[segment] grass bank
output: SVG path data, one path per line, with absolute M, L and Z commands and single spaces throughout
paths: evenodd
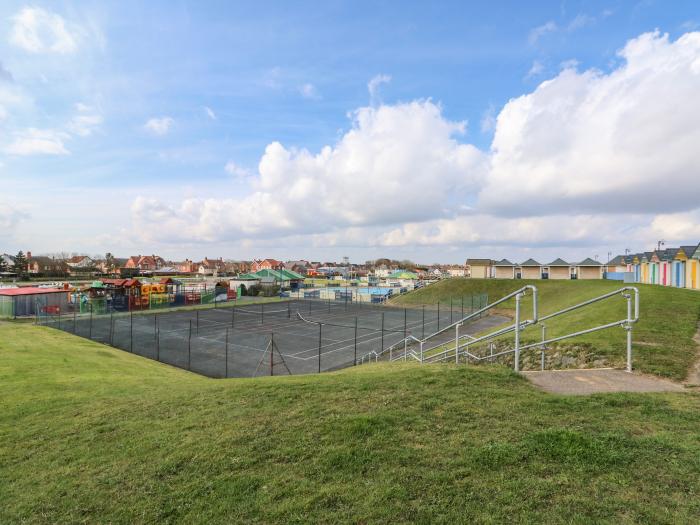
M 43 327 L 0 323 L 0 523 L 401 523 L 536 522 L 559 523 L 691 523 L 700 517 L 700 394 L 611 394 L 582 397 L 556 397 L 533 389 L 525 380 L 502 367 L 372 365 L 331 374 L 243 380 L 211 380 Z

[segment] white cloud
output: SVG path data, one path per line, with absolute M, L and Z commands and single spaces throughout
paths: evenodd
M 142 226 L 145 241 L 198 242 L 255 239 L 255 243 L 296 239 L 318 246 L 442 246 L 543 247 L 650 246 L 658 237 L 681 244 L 700 238 L 700 177 L 696 176 L 700 160 L 700 106 L 695 95 L 700 91 L 700 33 L 688 33 L 672 43 L 667 36 L 649 32 L 629 41 L 620 54 L 622 64 L 608 73 L 567 68 L 529 93 L 509 101 L 498 114 L 487 110 L 482 121 L 482 131 L 495 126 L 494 138 L 488 153 L 460 141 L 467 125 L 446 119 L 438 105 L 429 100 L 361 108 L 352 114 L 352 126 L 339 140 L 316 153 L 285 147 L 276 141 L 268 145 L 259 163 L 257 175 L 248 179 L 252 191 L 245 197 L 189 198 L 170 203 L 146 198 L 137 198 L 132 207 L 133 222 Z M 234 162 L 224 168 L 234 176 L 242 172 Z M 385 79 L 372 83 L 372 94 Z
M 538 60 L 534 60 L 532 65 L 525 77 L 527 79 L 538 76 L 544 71 L 544 64 Z
M 95 110 L 91 107 L 82 103 L 76 103 L 75 106 L 79 114 L 73 117 L 67 125 L 67 130 L 76 135 L 84 137 L 89 136 L 103 123 L 103 117 L 95 112 Z
M 697 207 L 700 184 L 697 169 L 700 164 L 700 127 L 700 105 L 696 102 L 700 88 L 700 33 L 689 33 L 671 43 L 666 35 L 648 33 L 630 41 L 619 54 L 626 62 L 608 74 L 595 71 L 578 72 L 568 68 L 552 79 L 544 82 L 533 92 L 510 101 L 500 113 L 492 146 L 491 171 L 480 197 L 480 207 L 495 213 L 513 215 L 551 215 L 562 211 L 619 213 L 628 212 L 666 212 Z
M 61 16 L 38 7 L 24 7 L 12 18 L 13 24 L 10 34 L 10 43 L 26 51 L 33 53 L 53 53 L 66 54 L 74 52 L 78 48 L 76 32 L 69 29 Z
M 480 123 L 480 128 L 482 133 L 486 134 L 490 133 L 494 131 L 496 127 L 496 118 L 495 107 L 491 104 L 487 109 L 482 115 Z
M 30 128 L 22 132 L 16 133 L 16 139 L 4 148 L 5 153 L 12 155 L 22 156 L 41 155 L 68 155 L 69 151 L 65 148 L 64 141 L 70 137 L 64 132 L 53 130 Z
M 27 217 L 26 213 L 18 208 L 6 202 L 0 202 L 0 237 L 11 235 L 15 227 L 19 222 Z
M 162 136 L 167 134 L 170 130 L 174 124 L 174 119 L 170 117 L 165 116 L 158 118 L 152 118 L 148 120 L 144 126 L 146 130 L 155 135 Z
M 529 33 L 528 41 L 533 45 L 537 43 L 542 37 L 550 33 L 556 32 L 558 28 L 557 24 L 553 21 L 549 21 L 533 29 Z
M 14 80 L 13 76 L 10 71 L 6 69 L 2 63 L 1 61 L 0 64 L 0 82 L 5 82 L 10 83 L 14 82 Z
M 203 106 L 203 109 L 206 115 L 212 120 L 217 120 L 217 117 L 213 110 L 209 107 L 207 106 Z
M 243 199 L 211 199 L 199 201 L 197 219 L 179 224 L 179 218 L 188 215 L 182 210 L 195 208 L 192 199 L 175 206 L 162 205 L 158 208 L 172 210 L 171 216 L 177 224 L 172 233 L 189 232 L 206 239 L 224 236 L 269 235 L 282 232 L 305 232 L 326 231 L 337 227 L 367 226 L 407 220 L 423 220 L 462 212 L 461 197 L 468 196 L 473 187 L 481 184 L 484 156 L 476 147 L 458 143 L 455 137 L 463 133 L 466 124 L 445 119 L 437 105 L 429 101 L 416 101 L 411 103 L 360 109 L 353 114 L 353 127 L 333 146 L 325 146 L 317 155 L 304 150 L 288 149 L 276 142 L 269 144 L 259 163 L 259 178 L 253 180 L 254 193 Z M 141 205 L 134 209 L 138 221 L 149 220 L 149 216 L 143 216 Z
M 595 17 L 585 14 L 578 14 L 567 26 L 567 31 L 573 31 L 584 27 L 592 24 L 596 21 Z
M 391 76 L 384 74 L 378 74 L 369 81 L 367 86 L 370 97 L 371 102 L 374 103 L 378 102 L 379 98 L 379 89 L 382 84 L 388 84 L 391 80 Z
M 299 93 L 305 98 L 310 99 L 314 99 L 319 98 L 319 94 L 316 88 L 313 84 L 309 83 L 305 83 L 299 87 Z
M 229 174 L 235 177 L 242 178 L 251 176 L 251 172 L 245 168 L 239 166 L 232 161 L 228 161 L 223 169 Z

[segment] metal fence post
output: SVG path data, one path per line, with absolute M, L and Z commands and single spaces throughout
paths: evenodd
M 114 325 L 113 314 L 114 310 L 112 307 L 110 310 L 110 345 L 114 346 L 113 345 L 114 335 Z
M 404 308 L 404 338 L 408 337 L 407 336 L 407 308 Z
M 450 300 L 450 324 L 454 323 L 453 322 L 453 298 L 451 295 Z
M 231 328 L 234 328 L 235 324 L 235 314 L 236 308 L 234 304 L 231 309 L 232 309 L 231 322 Z
M 228 378 L 228 373 L 229 351 L 229 329 L 227 326 L 226 330 L 225 341 L 225 377 Z
M 437 331 L 439 331 L 440 327 L 440 302 L 438 299 L 437 304 Z
M 159 361 L 159 336 L 158 317 L 156 313 L 154 316 L 154 334 L 155 338 L 156 356 L 156 360 Z
M 358 323 L 358 319 L 359 318 L 355 317 L 354 336 L 354 364 L 356 367 L 357 363 L 357 341 Z
M 383 312 L 382 311 L 381 318 L 381 350 L 382 354 L 384 350 L 384 317 L 385 313 Z
M 196 310 L 196 333 L 198 336 L 199 330 L 199 310 Z
M 287 302 L 288 308 L 288 319 L 292 318 L 291 317 L 291 300 Z
M 465 316 L 464 315 L 464 297 L 462 294 L 461 299 L 461 316 L 462 320 Z
M 271 332 L 270 347 L 270 376 L 274 376 L 274 359 L 273 361 L 274 353 L 274 334 L 275 333 Z
M 627 323 L 625 327 L 626 331 L 626 371 L 630 373 L 632 372 L 632 298 L 631 294 L 626 294 L 627 302 Z
M 321 371 L 321 359 L 322 339 L 322 328 L 323 324 L 319 323 L 319 331 L 318 352 L 318 373 L 322 372 Z
M 520 302 L 522 294 L 518 293 L 515 297 L 515 303 L 516 307 L 515 312 L 515 332 L 514 339 L 515 337 L 514 360 L 514 368 L 516 372 L 520 372 L 520 365 L 519 361 L 520 357 Z
M 92 330 L 93 316 L 93 312 L 92 303 L 90 303 L 90 316 L 89 335 L 89 339 L 92 339 Z
M 73 313 L 73 332 L 75 335 L 76 331 L 76 319 L 77 315 L 75 306 L 74 304 Z
M 420 358 L 421 364 L 423 364 L 424 358 L 424 342 L 422 341 L 420 341 Z
M 425 306 L 423 303 L 422 308 L 422 334 L 421 339 L 424 339 L 425 337 Z
M 133 352 L 133 310 L 130 310 L 130 350 L 132 354 Z
M 189 322 L 188 343 L 188 370 L 191 370 L 191 348 L 192 328 L 192 322 L 190 318 Z
M 459 325 L 458 323 L 455 327 L 455 363 L 458 364 L 459 362 Z

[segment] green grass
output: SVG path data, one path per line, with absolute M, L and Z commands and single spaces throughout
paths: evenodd
M 684 380 L 691 365 L 697 357 L 697 347 L 692 338 L 697 330 L 700 317 L 700 293 L 690 290 L 648 285 L 636 285 L 640 292 L 640 322 L 633 327 L 633 358 L 635 368 L 641 371 L 680 380 Z M 604 280 L 586 281 L 471 279 L 459 278 L 446 280 L 397 298 L 391 304 L 403 305 L 434 304 L 438 301 L 448 305 L 452 296 L 456 306 L 460 297 L 486 292 L 492 302 L 527 284 L 534 284 L 538 287 L 540 315 L 550 313 L 619 288 L 623 284 Z M 618 295 L 592 307 L 587 307 L 547 322 L 547 336 L 556 336 L 626 318 L 626 301 Z M 578 345 L 618 366 L 624 363 L 626 343 L 624 330 L 619 327 L 579 337 L 568 342 L 567 346 Z M 533 327 L 523 333 L 523 342 L 533 342 L 541 339 L 541 328 Z M 522 302 L 525 319 L 531 315 L 531 298 L 527 297 Z M 505 304 L 504 313 L 512 315 L 514 311 L 514 300 Z M 537 360 L 537 355 L 530 351 L 530 357 Z
M 208 379 L 43 327 L 6 323 L 0 325 L 0 523 L 471 523 L 475 522 L 600 523 L 693 523 L 700 518 L 700 393 L 610 394 L 582 397 L 562 397 L 541 393 L 505 367 L 383 364 L 366 366 L 331 374 L 243 380 Z

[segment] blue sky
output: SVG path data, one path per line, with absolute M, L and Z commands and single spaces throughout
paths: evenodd
M 504 2 L 500 3 L 428 2 L 78 2 L 10 3 L 0 5 L 0 250 L 112 252 L 124 255 L 154 251 L 175 258 L 210 256 L 363 259 L 381 256 L 409 257 L 424 262 L 461 260 L 467 256 L 584 256 L 645 249 L 661 234 L 676 243 L 697 241 L 692 204 L 673 205 L 679 195 L 651 193 L 630 197 L 649 206 L 629 206 L 621 215 L 613 193 L 591 192 L 570 202 L 572 187 L 562 187 L 539 202 L 542 186 L 534 185 L 526 196 L 533 208 L 493 200 L 502 158 L 493 154 L 499 121 L 502 152 L 514 147 L 512 129 L 523 133 L 516 150 L 527 142 L 526 159 L 507 169 L 531 181 L 545 173 L 553 158 L 536 158 L 553 139 L 543 136 L 539 144 L 535 115 L 563 110 L 564 118 L 540 125 L 549 132 L 566 122 L 566 111 L 580 115 L 586 104 L 566 109 L 566 89 L 587 92 L 585 100 L 615 97 L 615 75 L 631 60 L 619 51 L 657 29 L 655 42 L 667 41 L 668 53 L 693 57 L 695 42 L 672 46 L 700 27 L 700 9 L 696 2 Z M 536 92 L 550 80 L 552 93 L 538 96 L 537 109 L 528 101 L 528 126 L 517 126 L 517 103 L 504 113 L 509 102 Z M 574 224 L 596 224 L 595 228 L 575 234 L 550 229 L 565 212 Z M 587 134 L 562 146 L 574 161 L 594 142 Z M 649 74 L 639 104 L 648 105 L 660 83 Z M 524 234 L 510 239 L 494 223 L 515 220 Z M 683 181 L 697 159 L 687 150 L 687 163 L 672 167 Z M 589 184 L 598 184 L 599 165 L 575 175 Z M 639 62 L 649 63 L 666 52 L 652 43 Z M 399 170 L 383 156 L 392 152 L 408 160 Z M 622 114 L 611 126 L 619 133 L 634 119 Z M 677 72 L 696 82 L 692 59 Z M 587 72 L 611 79 L 606 92 Z M 659 158 L 667 158 L 669 145 L 655 142 Z M 576 129 L 602 124 L 591 114 Z M 683 121 L 663 132 L 683 135 Z M 331 148 L 328 159 L 315 158 L 326 147 Z M 368 111 L 363 125 L 357 116 L 362 107 Z M 424 145 L 431 150 L 411 158 Z M 639 169 L 634 165 L 621 165 L 622 171 Z M 441 132 L 443 141 L 427 146 Z M 511 231 L 513 222 L 499 227 Z

